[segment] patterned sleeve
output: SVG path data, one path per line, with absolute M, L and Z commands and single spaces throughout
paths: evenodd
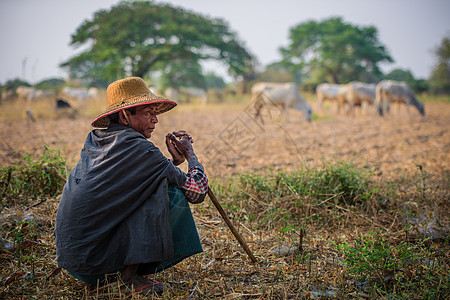
M 201 203 L 205 199 L 208 189 L 208 179 L 202 168 L 196 165 L 190 168 L 186 175 L 186 179 L 185 183 L 181 188 L 188 201 L 191 203 Z

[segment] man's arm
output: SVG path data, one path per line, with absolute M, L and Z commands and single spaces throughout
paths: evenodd
M 203 202 L 205 198 L 208 191 L 208 179 L 203 169 L 200 165 L 195 165 L 190 168 L 186 175 L 186 181 L 182 188 L 181 188 L 187 199 L 191 203 L 195 203 L 195 204 Z
M 189 170 L 186 175 L 186 181 L 182 188 L 182 190 L 190 203 L 201 203 L 206 196 L 208 189 L 208 179 L 204 171 L 203 166 L 199 163 L 192 146 L 193 138 L 185 131 L 176 132 L 167 134 L 166 139 L 166 143 L 170 150 L 176 153 L 171 155 L 175 158 L 177 154 L 181 155 L 183 162 L 185 158 L 188 162 L 188 166 Z

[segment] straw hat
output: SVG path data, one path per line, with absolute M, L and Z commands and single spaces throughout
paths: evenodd
M 94 127 L 104 128 L 108 127 L 110 121 L 107 116 L 124 109 L 141 105 L 152 104 L 157 104 L 156 113 L 159 114 L 166 112 L 176 106 L 176 102 L 163 98 L 152 93 L 142 78 L 138 77 L 131 77 L 112 82 L 107 89 L 107 106 L 104 112 L 94 119 L 91 125 Z

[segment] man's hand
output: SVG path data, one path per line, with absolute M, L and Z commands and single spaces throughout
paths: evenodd
M 194 141 L 191 135 L 187 133 L 187 132 L 183 130 L 178 130 L 180 131 L 175 131 L 171 133 L 176 137 L 180 139 L 181 137 L 186 136 L 188 137 L 191 143 L 194 143 Z
M 191 136 L 185 131 L 177 131 L 179 132 L 168 133 L 166 136 L 166 144 L 169 152 L 172 156 L 173 163 L 176 165 L 179 165 L 187 159 L 188 161 L 192 159 L 196 159 L 196 156 L 193 150 L 192 146 L 193 140 Z
M 171 138 L 172 133 L 168 133 L 166 136 L 166 145 L 168 150 L 172 157 L 172 162 L 177 166 L 184 162 L 186 160 L 185 159 L 184 155 L 179 152 L 175 146 L 175 144 Z

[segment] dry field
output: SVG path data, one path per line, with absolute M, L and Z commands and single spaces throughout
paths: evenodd
M 281 119 L 279 110 L 266 111 L 263 121 L 253 118 L 251 106 L 225 105 L 206 107 L 190 105 L 182 105 L 170 112 L 159 116 L 159 123 L 151 140 L 165 152 L 164 137 L 167 132 L 180 129 L 188 130 L 195 139 L 194 148 L 211 177 L 233 174 L 237 172 L 249 172 L 266 168 L 288 170 L 298 168 L 319 166 L 325 161 L 334 162 L 338 161 L 353 162 L 356 166 L 375 168 L 378 175 L 391 177 L 405 172 L 410 173 L 417 170 L 416 164 L 422 165 L 428 172 L 441 172 L 449 169 L 450 157 L 450 103 L 427 103 L 425 106 L 426 114 L 424 118 L 412 107 L 409 114 L 404 107 L 394 108 L 390 116 L 380 117 L 371 110 L 364 112 L 357 111 L 350 115 L 336 114 L 332 108 L 321 110 L 313 106 L 317 117 L 312 123 L 306 122 L 300 112 L 290 111 L 288 121 Z M 37 122 L 23 121 L 0 121 L 0 165 L 5 165 L 14 160 L 13 151 L 40 154 L 45 143 L 51 148 L 63 151 L 70 166 L 75 165 L 87 133 L 91 130 L 90 123 L 92 117 L 80 116 L 74 119 L 66 118 L 37 118 Z
M 429 188 L 422 194 L 409 185 L 392 198 L 392 206 L 384 207 L 323 206 L 305 202 L 301 209 L 297 207 L 297 216 L 305 216 L 300 223 L 306 230 L 302 252 L 289 252 L 286 247 L 298 244 L 299 234 L 304 238 L 299 228 L 281 228 L 283 215 L 273 217 L 273 224 L 259 222 L 274 211 L 286 215 L 285 207 L 293 207 L 282 201 L 293 201 L 292 197 L 277 199 L 275 210 L 270 203 L 263 203 L 262 218 L 247 222 L 246 217 L 253 213 L 244 205 L 231 213 L 232 205 L 241 199 L 218 199 L 230 205 L 225 207 L 260 263 L 253 266 L 226 226 L 209 200 L 192 208 L 205 251 L 154 277 L 170 286 L 161 299 L 316 299 L 320 298 L 363 299 L 373 298 L 394 299 L 390 274 L 378 277 L 380 285 L 352 279 L 339 257 L 333 242 L 351 243 L 372 231 L 382 231 L 384 236 L 371 239 L 378 242 L 383 238 L 396 256 L 403 242 L 408 241 L 406 253 L 419 256 L 426 252 L 428 257 L 419 262 L 420 272 L 404 264 L 396 283 L 404 282 L 402 288 L 407 298 L 418 299 L 426 295 L 431 299 L 437 294 L 442 299 L 449 295 L 449 276 L 446 268 L 449 264 L 448 239 L 425 247 L 411 237 L 403 222 L 400 201 L 409 201 L 416 206 L 422 200 L 423 207 L 412 207 L 427 225 L 427 213 L 436 214 L 447 229 L 449 223 L 448 186 L 433 190 Z M 418 175 L 420 165 L 425 173 L 438 175 L 425 179 L 447 176 L 443 183 L 448 184 L 450 141 L 450 103 L 425 103 L 426 116 L 422 117 L 412 108 L 409 114 L 404 107 L 394 108 L 390 116 L 382 117 L 376 115 L 373 110 L 357 111 L 349 115 L 337 114 L 334 107 L 319 110 L 313 102 L 314 121 L 307 123 L 300 112 L 290 111 L 288 121 L 280 117 L 279 111 L 267 108 L 263 113 L 263 122 L 253 117 L 251 105 L 233 104 L 195 105 L 183 105 L 159 117 L 159 123 L 151 140 L 165 152 L 164 137 L 167 132 L 182 129 L 189 131 L 195 140 L 194 147 L 213 184 L 222 184 L 235 174 L 250 173 L 281 172 L 320 167 L 325 163 L 349 162 L 360 168 L 372 170 L 376 179 L 387 180 Z M 58 202 L 58 198 L 32 202 L 22 206 L 6 208 L 2 211 L 2 240 L 13 241 L 24 235 L 24 247 L 2 248 L 0 261 L 3 265 L 1 280 L 0 298 L 117 299 L 146 299 L 142 295 L 125 291 L 116 282 L 99 289 L 89 287 L 56 268 L 53 232 L 53 222 Z M 36 113 L 36 122 L 19 119 L 9 119 L 5 112 L 0 117 L 0 166 L 6 166 L 21 156 L 16 151 L 40 156 L 44 144 L 63 152 L 70 167 L 75 165 L 94 114 L 82 113 L 75 118 L 61 117 L 45 114 L 51 107 Z M 36 223 L 26 222 L 28 216 L 36 218 Z M 430 288 L 431 292 L 423 291 L 422 286 Z M 394 257 L 396 263 L 402 259 Z M 420 296 L 415 297 L 418 288 Z

